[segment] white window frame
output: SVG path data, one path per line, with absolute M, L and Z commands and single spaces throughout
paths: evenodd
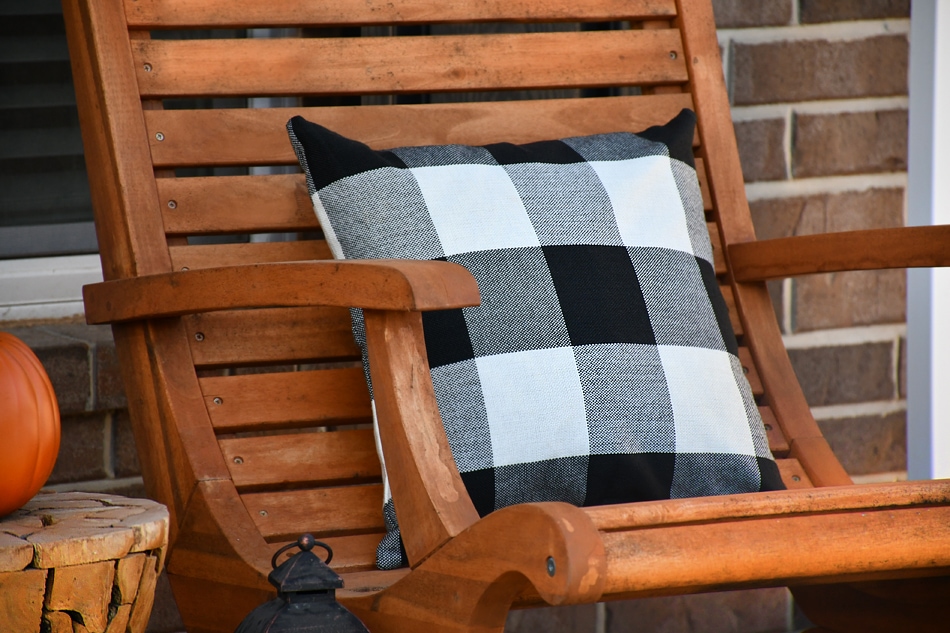
M 0 260 L 0 322 L 57 319 L 76 317 L 83 314 L 82 294 L 81 289 L 84 284 L 95 283 L 102 280 L 101 264 L 98 254 Z
M 909 99 L 908 225 L 950 224 L 950 76 L 950 1 L 913 0 L 911 13 Z M 908 454 L 908 478 L 913 479 L 950 478 L 950 269 L 938 269 L 913 269 L 908 271 L 908 342 L 907 346 Z

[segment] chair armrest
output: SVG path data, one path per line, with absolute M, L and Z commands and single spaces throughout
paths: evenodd
M 98 324 L 177 316 L 191 313 L 232 309 L 322 305 L 386 310 L 419 311 L 447 309 L 478 305 L 480 299 L 476 282 L 464 267 L 450 262 L 405 260 L 345 260 L 255 264 L 165 273 L 110 281 L 84 286 L 83 291 L 87 323 Z
M 935 226 L 905 227 L 819 234 L 732 244 L 727 247 L 727 254 L 736 282 L 748 282 L 818 273 L 896 268 L 950 266 L 950 225 Z

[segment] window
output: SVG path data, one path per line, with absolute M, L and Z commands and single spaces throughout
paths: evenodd
M 61 6 L 58 0 L 0 0 L 0 259 L 90 253 L 97 252 L 90 200 Z

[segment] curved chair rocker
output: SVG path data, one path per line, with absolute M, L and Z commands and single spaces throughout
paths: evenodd
M 168 506 L 173 522 L 168 574 L 188 632 L 229 631 L 273 590 L 266 581 L 271 556 L 281 544 L 308 530 L 334 547 L 334 567 L 347 585 L 337 596 L 375 631 L 500 632 L 511 607 L 788 585 L 809 617 L 828 631 L 934 630 L 950 617 L 946 594 L 950 569 L 950 482 L 853 485 L 820 433 L 791 369 L 764 281 L 776 277 L 843 270 L 950 264 L 950 227 L 911 228 L 756 241 L 746 202 L 710 4 L 707 0 L 436 1 L 63 0 L 105 280 L 84 290 L 89 323 L 112 323 L 148 493 Z M 458 474 L 436 409 L 421 332 L 421 311 L 478 304 L 478 288 L 466 270 L 444 262 L 331 261 L 301 175 L 253 168 L 297 164 L 283 124 L 299 113 L 376 147 L 434 143 L 522 142 L 645 127 L 667 121 L 684 106 L 699 117 L 694 147 L 719 280 L 786 491 L 581 508 L 555 502 L 513 506 L 479 519 Z M 364 307 L 377 411 L 410 567 L 389 572 L 375 569 L 375 549 L 382 532 L 380 466 L 374 447 L 369 399 L 348 319 L 350 306 Z M 593 26 L 565 30 L 403 37 L 418 25 L 576 23 Z M 558 89 L 561 99 L 412 103 L 414 94 Z M 209 243 L 196 237 L 296 233 L 294 241 Z M 281 39 L 221 37 L 251 28 L 281 29 Z

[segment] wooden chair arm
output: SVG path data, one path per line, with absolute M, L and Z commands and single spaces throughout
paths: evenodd
M 84 286 L 83 292 L 87 322 L 91 324 L 112 323 L 228 309 L 306 306 L 319 305 L 402 311 L 447 309 L 478 305 L 480 300 L 476 281 L 464 267 L 450 262 L 405 260 L 346 260 L 269 263 L 174 272 L 110 281 Z
M 818 273 L 896 268 L 950 266 L 950 225 L 935 226 L 909 227 L 830 233 L 730 244 L 726 249 L 736 282 L 748 282 Z

